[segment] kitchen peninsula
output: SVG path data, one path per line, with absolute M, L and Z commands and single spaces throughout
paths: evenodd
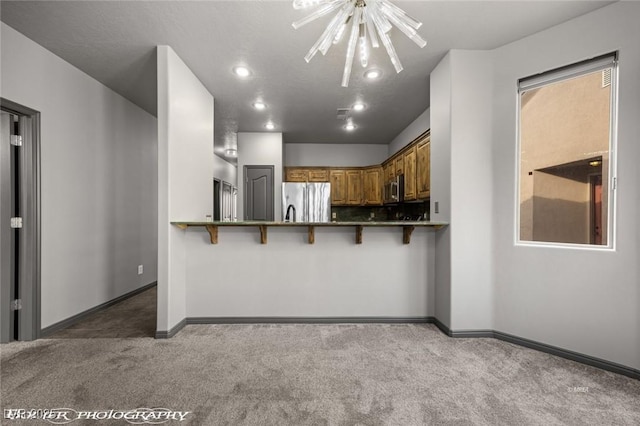
M 447 223 L 421 221 L 298 223 L 270 222 L 177 222 L 172 222 L 172 236 L 184 261 L 184 268 L 178 272 L 182 278 L 186 311 L 182 322 L 175 331 L 190 323 L 279 322 L 422 322 L 433 316 L 435 299 L 435 244 L 437 233 Z
M 349 160 L 340 165 L 328 161 L 325 174 L 304 173 L 294 178 L 289 167 L 306 167 L 304 157 L 291 157 L 286 162 L 282 132 L 241 132 L 237 133 L 238 218 L 254 217 L 245 210 L 245 171 L 256 165 L 273 169 L 273 204 L 273 218 L 280 220 L 286 217 L 289 204 L 280 189 L 285 182 L 320 180 L 331 185 L 331 222 L 316 223 L 242 222 L 206 222 L 213 205 L 213 178 L 224 178 L 223 169 L 217 160 L 211 168 L 213 128 L 199 125 L 213 117 L 213 98 L 170 48 L 159 48 L 159 100 L 163 103 L 172 98 L 172 105 L 197 103 L 196 110 L 171 109 L 159 115 L 159 192 L 158 321 L 157 338 L 171 337 L 188 323 L 287 322 L 424 322 L 434 319 L 436 303 L 436 242 L 448 236 L 450 226 L 418 219 L 429 218 L 429 174 L 423 165 L 428 165 L 428 123 L 420 121 L 390 156 L 367 157 L 366 163 Z M 383 187 L 399 174 L 404 175 L 405 197 L 385 203 Z M 302 217 L 303 209 L 297 208 L 298 218 Z M 233 183 L 233 176 L 223 179 Z

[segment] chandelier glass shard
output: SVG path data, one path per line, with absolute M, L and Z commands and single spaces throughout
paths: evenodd
M 363 68 L 368 66 L 370 52 L 370 48 L 376 49 L 383 45 L 397 73 L 404 69 L 389 36 L 390 29 L 394 26 L 422 48 L 428 43 L 415 31 L 423 24 L 406 14 L 403 10 L 386 0 L 293 0 L 293 9 L 301 9 L 309 7 L 318 7 L 315 11 L 301 20 L 294 22 L 292 26 L 297 29 L 317 19 L 330 14 L 335 13 L 322 34 L 311 48 L 305 57 L 308 64 L 318 51 L 325 55 L 331 46 L 340 42 L 344 35 L 348 33 L 348 43 L 342 81 L 342 87 L 348 87 L 353 63 L 357 53 L 360 64 Z

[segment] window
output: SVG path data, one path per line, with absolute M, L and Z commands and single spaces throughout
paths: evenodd
M 615 118 L 616 54 L 611 54 L 523 79 L 518 82 L 519 108 L 519 206 L 517 231 L 521 242 L 560 243 L 612 247 L 612 211 L 614 186 L 612 152 Z

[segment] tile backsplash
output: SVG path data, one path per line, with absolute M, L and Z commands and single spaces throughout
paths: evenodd
M 401 220 L 407 216 L 414 220 L 428 220 L 429 216 L 429 201 L 424 202 L 404 203 L 403 204 L 386 206 L 332 206 L 332 221 L 382 221 Z M 333 218 L 334 213 L 336 218 Z

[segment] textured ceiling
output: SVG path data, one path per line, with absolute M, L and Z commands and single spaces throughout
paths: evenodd
M 429 106 L 429 74 L 449 49 L 492 49 L 601 7 L 612 2 L 589 1 L 395 1 L 397 5 L 424 23 L 419 32 L 429 43 L 421 50 L 396 29 L 390 34 L 405 69 L 399 74 L 395 74 L 384 49 L 375 49 L 369 65 L 384 70 L 383 80 L 375 82 L 363 82 L 363 69 L 356 63 L 348 89 L 340 86 L 347 42 L 332 47 L 327 56 L 317 55 L 308 65 L 303 58 L 325 27 L 329 16 L 294 31 L 290 24 L 310 12 L 293 10 L 290 1 L 3 1 L 0 7 L 2 21 L 87 73 L 154 115 L 157 111 L 155 45 L 170 45 L 215 97 L 215 143 L 217 152 L 235 144 L 237 132 L 261 132 L 267 120 L 272 120 L 286 143 L 363 143 L 386 144 Z M 352 114 L 357 130 L 348 134 L 342 127 L 344 122 L 336 119 L 336 109 L 351 106 L 357 99 L 369 105 L 365 111 Z M 243 63 L 252 69 L 253 75 L 244 81 L 232 75 L 232 67 Z M 256 111 L 250 106 L 258 98 L 269 105 L 265 111 Z

